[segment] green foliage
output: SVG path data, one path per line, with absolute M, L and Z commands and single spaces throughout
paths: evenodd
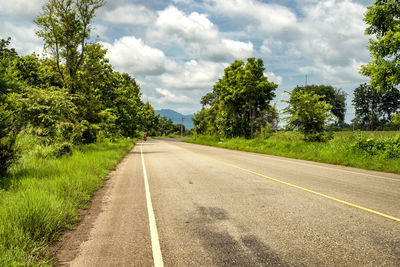
M 198 134 L 209 132 L 210 133 L 214 132 L 226 137 L 239 136 L 244 136 L 248 138 L 254 137 L 255 132 L 261 128 L 260 119 L 270 107 L 269 103 L 275 95 L 274 92 L 277 87 L 277 85 L 269 81 L 264 75 L 265 68 L 262 59 L 249 58 L 246 64 L 242 61 L 236 61 L 224 70 L 224 76 L 213 86 L 213 92 L 207 94 L 202 98 L 201 103 L 203 107 L 202 111 L 196 114 L 193 120 L 195 133 Z
M 301 90 L 314 93 L 318 95 L 323 96 L 320 100 L 321 100 L 332 106 L 331 112 L 336 118 L 339 125 L 343 124 L 345 116 L 346 110 L 346 93 L 341 90 L 342 89 L 337 89 L 329 85 L 308 85 L 304 87 L 297 86 L 294 90 L 297 91 Z
M 10 114 L 2 104 L 0 107 L 0 179 L 6 172 L 9 166 L 13 163 L 16 158 L 14 146 L 15 138 L 12 133 L 10 129 Z
M 327 127 L 326 124 L 328 121 L 333 119 L 333 115 L 330 113 L 332 106 L 321 100 L 324 96 L 317 95 L 313 92 L 306 91 L 302 89 L 292 90 L 290 94 L 290 99 L 284 102 L 288 103 L 288 106 L 282 111 L 290 116 L 284 119 L 288 122 L 288 126 L 298 130 L 304 134 L 304 139 L 307 141 L 326 141 L 326 136 L 325 132 Z
M 29 149 L 24 151 L 20 164 L 12 168 L 10 176 L 6 177 L 9 181 L 7 190 L 0 191 L 0 266 L 24 266 L 54 264 L 46 251 L 46 246 L 58 240 L 63 230 L 68 229 L 79 219 L 78 209 L 85 208 L 93 192 L 101 186 L 109 170 L 115 166 L 126 152 L 132 147 L 132 141 L 125 139 L 112 143 L 107 142 L 87 145 L 77 147 L 73 155 L 69 157 L 54 158 L 54 157 L 45 158 L 32 154 L 28 145 L 36 142 L 38 137 L 29 136 L 19 139 L 25 143 L 20 146 Z M 66 144 L 63 149 L 68 149 Z
M 8 168 L 13 162 L 16 158 L 14 146 L 15 138 L 15 132 L 12 125 L 13 120 L 13 115 L 10 109 L 10 100 L 8 96 L 12 82 L 10 79 L 9 70 L 9 63 L 12 59 L 16 57 L 17 55 L 14 49 L 10 49 L 7 47 L 10 43 L 10 39 L 5 40 L 1 38 L 0 45 L 0 179 L 6 172 Z
M 45 48 L 52 52 L 55 58 L 57 65 L 57 69 L 65 85 L 73 95 L 76 91 L 78 83 L 78 73 L 84 61 L 87 48 L 87 41 L 90 37 L 91 23 L 95 15 L 96 10 L 104 5 L 104 0 L 79 0 L 75 1 L 53 0 L 48 0 L 46 4 L 42 7 L 42 14 L 35 19 L 36 23 L 41 29 L 36 32 L 38 36 L 42 38 L 45 44 Z M 61 66 L 61 61 L 65 61 L 65 67 Z
M 371 130 L 375 130 L 382 127 L 386 124 L 390 123 L 392 119 L 392 115 L 400 111 L 400 91 L 395 88 L 389 88 L 385 91 L 381 90 L 379 91 L 372 87 L 366 84 L 362 84 L 354 90 L 354 94 L 353 103 L 355 107 L 355 118 L 353 121 L 357 126 L 358 128 Z
M 354 144 L 353 145 L 353 149 L 361 151 L 369 155 L 374 156 L 379 156 L 385 158 L 400 158 L 400 134 L 395 135 L 397 136 L 391 137 L 379 137 L 381 136 L 376 137 L 368 135 L 362 135 L 358 136 Z
M 50 143 L 58 140 L 62 141 L 66 140 L 71 142 L 71 132 L 67 131 L 70 129 L 74 129 L 74 121 L 77 113 L 76 111 L 76 107 L 73 103 L 71 98 L 66 91 L 58 88 L 41 89 L 26 87 L 18 100 L 18 120 L 23 124 L 23 128 L 27 131 L 38 135 L 45 138 Z
M 249 140 L 244 138 L 238 138 L 222 139 L 216 136 L 203 136 L 197 135 L 188 140 L 183 141 L 188 142 L 253 152 L 269 154 L 287 157 L 335 164 L 382 171 L 392 172 L 400 174 L 399 141 L 399 135 L 394 132 L 372 132 L 366 133 L 352 132 L 339 132 L 335 133 L 332 139 L 326 142 L 307 142 L 299 132 L 277 132 L 272 134 L 267 138 L 261 137 Z M 384 140 L 386 150 L 381 150 L 373 155 L 362 149 L 356 148 L 360 145 L 360 139 L 365 141 L 371 137 L 374 143 L 382 143 L 376 140 Z M 396 148 L 391 148 L 389 144 L 396 144 Z
M 264 139 L 267 139 L 271 137 L 274 131 L 271 125 L 269 124 L 266 125 L 262 127 L 261 126 L 260 133 L 260 137 Z
M 366 30 L 366 34 L 375 35 L 377 39 L 370 39 L 370 43 L 369 48 L 371 56 L 373 60 L 366 65 L 362 66 L 361 72 L 362 74 L 370 77 L 372 86 L 380 90 L 384 90 L 395 86 L 400 83 L 400 21 L 400 2 L 397 0 L 376 0 L 373 6 L 366 8 L 368 9 L 365 15 L 364 21 L 369 25 Z

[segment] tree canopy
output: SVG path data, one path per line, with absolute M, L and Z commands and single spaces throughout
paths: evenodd
M 284 108 L 284 113 L 288 114 L 288 117 L 284 118 L 288 123 L 289 127 L 296 129 L 303 133 L 306 141 L 324 141 L 326 137 L 325 135 L 325 131 L 327 127 L 326 123 L 334 118 L 330 112 L 333 106 L 323 100 L 324 96 L 319 95 L 312 91 L 297 88 L 290 93 L 290 99 L 284 102 L 288 103 L 288 107 Z
M 260 127 L 258 123 L 259 118 L 263 116 L 270 106 L 270 102 L 276 94 L 274 92 L 277 87 L 275 83 L 268 81 L 268 78 L 264 75 L 265 69 L 264 64 L 262 59 L 249 58 L 246 63 L 238 60 L 234 62 L 224 70 L 224 75 L 213 87 L 213 91 L 203 96 L 201 102 L 203 108 L 193 119 L 196 133 L 217 133 L 223 136 L 231 137 L 234 136 L 244 136 L 248 138 L 254 137 L 255 131 Z
M 308 86 L 301 87 L 299 86 L 294 89 L 296 91 L 305 91 L 312 92 L 316 94 L 321 96 L 320 100 L 321 100 L 332 106 L 331 112 L 336 118 L 337 123 L 340 125 L 344 123 L 344 121 L 346 110 L 346 93 L 341 90 L 334 87 L 330 85 L 306 85 Z
M 366 65 L 362 66 L 361 73 L 371 78 L 371 85 L 375 88 L 382 90 L 396 86 L 400 83 L 400 2 L 397 0 L 376 0 L 372 6 L 367 8 L 364 21 L 369 25 L 366 30 L 365 33 L 369 35 L 375 35 L 377 39 L 370 39 L 369 49 L 373 60 Z
M 354 90 L 354 95 L 353 102 L 355 109 L 355 117 L 353 121 L 359 128 L 367 130 L 375 130 L 384 126 L 392 121 L 392 116 L 400 111 L 400 93 L 398 89 L 394 88 L 389 88 L 384 91 L 378 91 L 372 86 L 366 84 L 362 84 Z

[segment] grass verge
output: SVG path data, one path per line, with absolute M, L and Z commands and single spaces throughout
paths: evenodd
M 79 220 L 79 209 L 86 208 L 92 195 L 102 184 L 110 170 L 116 166 L 133 145 L 132 140 L 122 139 L 115 142 L 106 142 L 80 146 L 74 149 L 73 155 L 60 158 L 37 156 L 28 153 L 23 155 L 19 163 L 12 168 L 10 176 L 3 178 L 3 187 L 0 191 L 0 266 L 45 266 L 55 264 L 54 260 L 45 250 L 48 245 L 57 241 L 64 230 L 69 229 Z
M 242 138 L 225 139 L 214 136 L 195 136 L 190 139 L 183 141 L 186 142 L 226 148 L 267 154 L 326 163 L 348 166 L 365 169 L 389 172 L 400 174 L 400 158 L 389 158 L 381 154 L 372 155 L 355 148 L 355 145 L 361 137 L 364 140 L 383 140 L 394 137 L 397 132 L 339 132 L 334 134 L 334 138 L 328 142 L 324 143 L 314 143 L 304 142 L 300 134 L 293 132 L 279 132 L 265 138 L 246 139 Z

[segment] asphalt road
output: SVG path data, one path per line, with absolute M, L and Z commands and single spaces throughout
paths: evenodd
M 81 244 L 79 253 L 73 260 L 64 264 L 74 266 L 276 266 L 400 266 L 400 176 L 304 161 L 163 140 L 150 140 L 143 144 L 139 143 L 122 162 L 109 182 L 109 187 L 103 197 L 102 211 L 98 216 L 90 233 L 89 239 Z M 147 180 L 143 176 L 145 167 Z M 149 192 L 145 191 L 147 181 Z

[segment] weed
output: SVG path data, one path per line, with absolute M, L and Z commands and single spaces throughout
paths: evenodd
M 27 146 L 31 148 L 21 155 L 21 161 L 12 168 L 0 193 L 0 266 L 35 266 L 52 265 L 54 260 L 46 253 L 46 246 L 58 240 L 62 231 L 69 228 L 78 221 L 78 210 L 86 207 L 92 195 L 102 184 L 108 172 L 118 163 L 121 158 L 132 146 L 133 142 L 126 139 L 120 140 L 114 143 L 108 142 L 79 146 L 74 149 L 74 153 L 67 157 L 57 157 L 51 153 L 47 153 L 48 148 L 39 143 L 35 143 L 32 137 L 21 137 L 19 144 L 20 150 Z M 62 149 L 68 151 L 68 145 Z

